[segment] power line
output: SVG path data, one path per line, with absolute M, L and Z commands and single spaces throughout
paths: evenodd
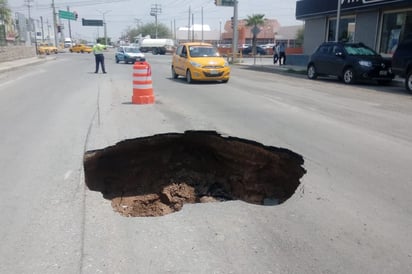
M 80 1 L 64 2 L 55 3 L 55 6 L 69 6 L 73 7 L 84 6 L 88 6 L 104 4 L 109 4 L 113 3 L 131 1 L 129 0 L 88 0 L 84 1 Z M 41 5 L 36 5 L 36 8 L 41 9 L 48 9 L 52 6 L 49 4 L 39 4 Z

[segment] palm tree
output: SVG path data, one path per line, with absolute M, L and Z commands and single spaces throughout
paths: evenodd
M 266 15 L 262 14 L 253 14 L 252 16 L 248 16 L 246 20 L 246 26 L 248 27 L 252 27 L 252 30 L 255 28 L 255 29 L 259 26 L 260 26 L 264 25 L 266 20 L 264 17 Z M 252 52 L 254 56 L 256 53 L 256 40 L 257 32 L 254 32 L 252 31 Z

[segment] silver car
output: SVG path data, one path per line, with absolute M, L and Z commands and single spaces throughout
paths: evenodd
M 136 47 L 124 46 L 119 46 L 115 54 L 115 59 L 116 63 L 118 63 L 122 60 L 125 64 L 130 63 L 134 63 L 137 61 L 143 60 L 145 59 L 145 55 Z

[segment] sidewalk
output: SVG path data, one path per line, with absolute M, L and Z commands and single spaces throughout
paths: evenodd
M 286 73 L 290 73 L 300 75 L 307 77 L 307 70 L 306 66 L 285 65 L 279 66 L 279 64 L 273 64 L 273 59 L 268 57 L 256 57 L 256 59 L 251 57 L 249 58 L 240 58 L 239 60 L 240 62 L 235 65 L 246 66 L 250 69 L 268 72 Z M 404 80 L 396 75 L 392 82 L 393 85 L 400 86 L 404 86 Z
M 239 63 L 236 63 L 236 65 L 247 66 L 252 69 L 268 71 L 286 72 L 290 73 L 305 74 L 306 76 L 306 67 L 302 66 L 288 65 L 284 65 L 280 66 L 278 62 L 278 64 L 273 64 L 273 58 L 271 57 L 260 57 L 252 58 L 254 57 L 250 57 L 246 58 L 241 58 L 239 59 Z
M 0 73 L 1 73 L 13 70 L 20 67 L 25 66 L 36 64 L 40 62 L 43 62 L 52 57 L 40 56 L 35 56 L 35 57 L 19 59 L 11 61 L 1 62 L 0 63 Z

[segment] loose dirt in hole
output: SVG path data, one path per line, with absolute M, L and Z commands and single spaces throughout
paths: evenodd
M 179 211 L 185 203 L 198 203 L 234 200 L 238 199 L 255 204 L 279 204 L 291 197 L 300 183 L 300 179 L 306 172 L 303 166 L 303 158 L 290 150 L 262 145 L 253 141 L 231 137 L 223 137 L 212 131 L 188 131 L 184 133 L 168 133 L 122 141 L 113 146 L 98 150 L 86 152 L 84 156 L 84 164 L 86 183 L 90 190 L 101 192 L 106 199 L 111 199 L 114 210 L 125 216 L 160 216 Z

